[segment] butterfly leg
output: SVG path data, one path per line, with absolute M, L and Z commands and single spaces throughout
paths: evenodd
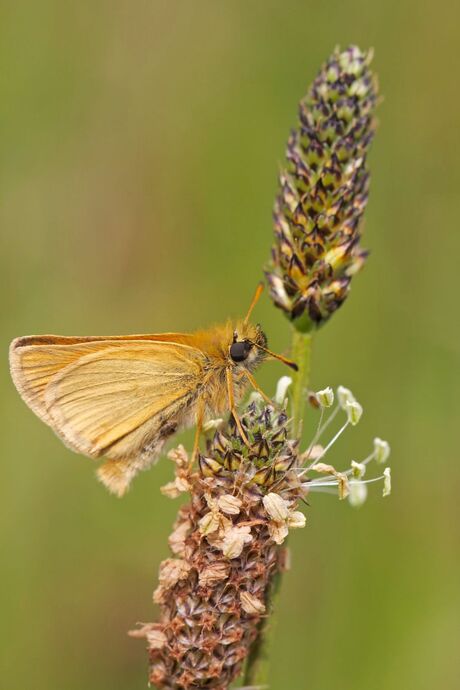
M 247 369 L 243 369 L 242 373 L 248 380 L 250 384 L 257 393 L 259 393 L 266 403 L 273 407 L 277 407 L 276 403 L 268 397 L 260 387 L 255 379 L 251 373 Z
M 251 449 L 251 445 L 242 427 L 242 425 L 235 406 L 232 373 L 230 369 L 227 369 L 226 372 L 227 390 L 229 406 L 230 410 L 235 421 L 237 427 L 242 439 L 246 446 L 250 447 Z
M 204 416 L 204 405 L 203 401 L 198 402 L 196 422 L 196 428 L 192 453 L 190 461 L 189 468 L 191 469 L 198 455 L 199 449 L 199 443 L 202 430 L 203 426 Z

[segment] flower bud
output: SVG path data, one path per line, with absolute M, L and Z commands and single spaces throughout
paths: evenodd
M 388 442 L 381 439 L 377 437 L 374 440 L 374 453 L 375 459 L 378 464 L 384 464 L 388 460 L 390 453 L 390 447 Z
M 326 408 L 331 407 L 334 401 L 334 395 L 333 391 L 331 387 L 326 388 L 316 392 L 316 398 L 321 406 L 321 407 Z

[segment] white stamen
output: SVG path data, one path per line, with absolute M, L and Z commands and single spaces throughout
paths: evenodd
M 390 467 L 385 468 L 383 475 L 384 479 L 383 497 L 388 497 L 391 493 L 391 471 Z
M 353 460 L 351 463 L 351 472 L 354 478 L 359 479 L 363 479 L 361 478 L 365 475 L 366 469 L 366 465 L 363 463 L 359 463 Z
M 348 500 L 350 504 L 354 507 L 360 507 L 366 501 L 367 495 L 367 487 L 365 483 L 360 481 L 350 482 L 350 492 L 348 496 Z
M 363 413 L 363 409 L 361 405 L 356 401 L 352 402 L 348 401 L 345 407 L 348 419 L 350 423 L 354 426 L 356 426 L 360 420 Z
M 321 426 L 324 414 L 324 408 L 321 408 L 320 416 L 318 424 L 316 429 L 315 434 L 306 452 L 304 462 L 307 462 L 309 460 L 321 433 Z
M 385 441 L 377 437 L 374 440 L 374 453 L 377 464 L 383 464 L 387 461 L 390 454 L 390 447 L 387 441 Z
M 334 401 L 334 393 L 331 387 L 326 388 L 316 392 L 316 397 L 319 403 L 323 408 L 327 408 L 331 407 Z
M 355 398 L 353 394 L 350 390 L 343 386 L 338 386 L 337 390 L 337 394 L 340 407 L 344 410 L 346 410 L 346 404 L 349 402 L 355 402 Z
M 326 481 L 322 480 L 319 481 L 315 480 L 310 481 L 302 484 L 311 491 L 316 489 L 318 487 L 331 487 L 338 486 L 339 482 L 335 480 Z M 385 479 L 384 475 L 379 476 L 371 479 L 363 480 L 359 483 L 367 484 L 374 483 Z M 348 483 L 351 485 L 356 482 L 352 481 Z
M 313 442 L 315 442 L 319 439 L 335 418 L 340 410 L 341 408 L 339 404 L 338 403 L 327 419 L 324 423 L 324 425 L 319 428 L 317 437 L 315 441 Z
M 310 469 L 321 459 L 325 456 L 328 451 L 348 426 L 350 422 L 349 423 L 349 419 L 339 430 L 332 439 L 326 446 L 323 451 L 307 468 Z
M 373 459 L 378 463 L 385 463 L 390 454 L 390 447 L 387 441 L 375 437 L 373 451 L 360 462 L 353 460 L 350 468 L 340 473 L 334 466 L 320 462 L 349 425 L 354 426 L 359 422 L 363 413 L 363 408 L 349 389 L 339 385 L 337 389 L 337 404 L 323 424 L 323 412 L 333 401 L 333 391 L 329 387 L 315 393 L 316 398 L 321 406 L 321 415 L 314 436 L 307 449 L 300 457 L 302 464 L 295 469 L 298 477 L 302 482 L 302 486 L 307 492 L 314 491 L 336 494 L 337 487 L 341 499 L 348 497 L 351 505 L 360 506 L 367 498 L 367 484 L 384 480 L 383 495 L 388 496 L 391 491 L 391 472 L 388 467 L 381 476 L 364 480 L 367 466 Z M 322 435 L 338 414 L 339 410 L 346 412 L 347 420 L 334 435 L 324 448 L 317 444 Z M 312 470 L 329 476 L 306 481 L 306 475 Z

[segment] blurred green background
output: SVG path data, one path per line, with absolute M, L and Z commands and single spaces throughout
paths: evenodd
M 363 243 L 373 250 L 365 271 L 354 280 L 352 296 L 315 340 L 312 385 L 316 388 L 343 383 L 352 389 L 365 408 L 364 420 L 337 445 L 332 461 L 365 456 L 376 434 L 391 441 L 394 493 L 382 502 L 379 487 L 372 490 L 367 504 L 358 512 L 328 496 L 314 495 L 307 513 L 308 527 L 291 538 L 293 561 L 279 605 L 271 690 L 431 690 L 460 688 L 458 645 L 460 608 L 458 427 L 459 423 L 458 221 L 460 93 L 457 86 L 459 6 L 446 0 L 328 1 L 186 1 L 5 2 L 0 5 L 1 287 L 3 360 L 1 398 L 2 435 L 1 527 L 1 685 L 7 689 L 125 690 L 146 687 L 147 662 L 143 644 L 125 636 L 136 621 L 156 618 L 151 599 L 159 562 L 168 555 L 167 539 L 178 505 L 159 494 L 158 487 L 172 476 L 168 460 L 139 478 L 125 500 L 114 499 L 95 481 L 91 461 L 70 453 L 22 403 L 9 378 L 5 355 L 10 338 L 29 333 L 102 334 L 194 329 L 245 312 L 272 241 L 271 214 L 278 166 L 299 99 L 335 44 L 373 46 L 384 101 L 379 110 L 380 128 L 371 153 L 372 184 Z M 289 342 L 289 325 L 265 296 L 256 312 L 274 348 L 284 350 Z M 257 378 L 271 392 L 284 368 L 269 362 Z

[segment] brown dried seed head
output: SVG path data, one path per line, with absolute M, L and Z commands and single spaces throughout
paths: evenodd
M 156 626 L 144 626 L 137 632 L 149 640 L 150 682 L 166 690 L 227 690 L 239 673 L 258 632 L 258 623 L 266 611 L 268 592 L 273 575 L 284 567 L 285 551 L 277 546 L 291 526 L 301 526 L 301 514 L 295 510 L 298 500 L 305 492 L 296 470 L 298 460 L 297 443 L 287 440 L 287 419 L 284 413 L 269 407 L 260 407 L 254 403 L 248 406 L 241 419 L 252 446 L 250 450 L 241 441 L 237 428 L 232 424 L 217 431 L 207 450 L 207 463 L 200 462 L 198 471 L 186 478 L 190 485 L 191 502 L 180 509 L 169 541 L 172 550 L 179 558 L 166 559 L 160 566 L 160 582 L 153 599 L 160 605 L 161 619 Z M 269 512 L 283 520 L 277 524 Z M 178 466 L 177 474 L 184 471 Z

